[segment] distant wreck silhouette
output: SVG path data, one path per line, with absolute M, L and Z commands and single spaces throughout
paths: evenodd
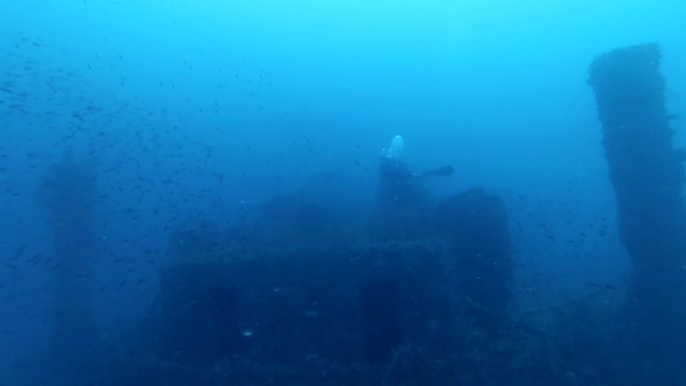
M 616 191 L 621 237 L 633 261 L 633 278 L 626 303 L 605 301 L 614 288 L 604 287 L 580 300 L 541 312 L 542 325 L 517 310 L 508 214 L 501 199 L 478 187 L 435 202 L 419 186 L 389 183 L 387 187 L 407 190 L 401 205 L 391 205 L 396 196 L 384 193 L 376 210 L 368 216 L 350 216 L 335 203 L 315 201 L 298 193 L 270 198 L 250 220 L 226 232 L 200 218 L 174 230 L 169 248 L 172 257 L 161 265 L 159 294 L 147 317 L 121 332 L 121 338 L 90 352 L 77 372 L 45 380 L 54 385 L 226 385 L 344 385 L 686 385 L 685 355 L 686 341 L 686 208 L 680 193 L 685 181 L 683 150 L 674 149 L 664 98 L 665 83 L 659 72 L 661 52 L 657 43 L 618 49 L 599 56 L 590 66 L 589 81 L 595 93 L 611 181 Z M 89 298 L 84 282 L 73 280 L 73 272 L 82 272 L 91 253 L 95 171 L 88 164 L 66 160 L 50 169 L 39 197 L 61 225 L 54 228 L 57 290 L 54 349 L 60 352 L 83 337 L 78 332 L 88 330 Z M 453 171 L 446 166 L 432 173 L 447 176 Z

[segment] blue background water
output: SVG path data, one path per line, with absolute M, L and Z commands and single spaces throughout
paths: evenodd
M 628 259 L 616 235 L 613 191 L 609 185 L 592 91 L 586 84 L 588 65 L 596 55 L 619 46 L 656 41 L 665 48 L 663 71 L 668 83 L 670 112 L 683 114 L 686 67 L 686 6 L 678 1 L 518 1 L 362 1 L 328 2 L 299 0 L 282 3 L 266 1 L 38 1 L 4 2 L 0 14 L 0 149 L 0 261 L 13 263 L 0 267 L 0 371 L 14 358 L 42 347 L 50 336 L 51 265 L 28 259 L 50 254 L 49 218 L 35 197 L 46 167 L 69 153 L 97 158 L 99 201 L 97 212 L 98 255 L 92 260 L 88 282 L 94 293 L 96 323 L 105 331 L 123 321 L 142 317 L 155 295 L 157 264 L 165 259 L 170 239 L 165 227 L 174 227 L 198 215 L 225 223 L 271 194 L 301 189 L 345 205 L 372 206 L 376 187 L 376 167 L 381 151 L 397 133 L 406 138 L 405 160 L 414 171 L 452 163 L 456 169 L 454 178 L 429 183 L 436 196 L 480 185 L 505 197 L 510 214 L 517 261 L 521 311 L 535 310 L 582 296 L 597 283 L 616 285 L 622 292 L 629 270 Z M 676 121 L 677 144 L 686 145 L 682 121 Z M 113 265 L 113 255 L 125 261 Z

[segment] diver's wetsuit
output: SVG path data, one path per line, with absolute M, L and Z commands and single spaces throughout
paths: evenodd
M 426 198 L 426 193 L 421 183 L 421 177 L 410 172 L 404 163 L 398 160 L 384 156 L 381 161 L 380 170 L 380 190 L 378 200 L 379 207 L 386 208 L 410 208 L 419 206 Z

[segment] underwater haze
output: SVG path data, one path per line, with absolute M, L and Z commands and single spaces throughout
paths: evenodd
M 497 385 L 686 385 L 686 329 L 686 217 L 683 166 L 686 156 L 686 69 L 686 3 L 674 0 L 534 1 L 473 0 L 377 1 L 3 0 L 0 24 L 0 377 L 6 385 L 224 384 Z

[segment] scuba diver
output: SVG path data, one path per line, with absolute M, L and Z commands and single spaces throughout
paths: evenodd
M 398 135 L 393 138 L 389 149 L 383 149 L 379 175 L 380 181 L 380 190 L 378 200 L 379 207 L 386 208 L 415 208 L 421 206 L 427 199 L 428 195 L 422 183 L 425 178 L 429 176 L 451 176 L 454 171 L 453 166 L 449 165 L 428 171 L 422 174 L 413 174 L 400 159 L 400 155 L 404 149 L 404 142 L 402 137 Z

